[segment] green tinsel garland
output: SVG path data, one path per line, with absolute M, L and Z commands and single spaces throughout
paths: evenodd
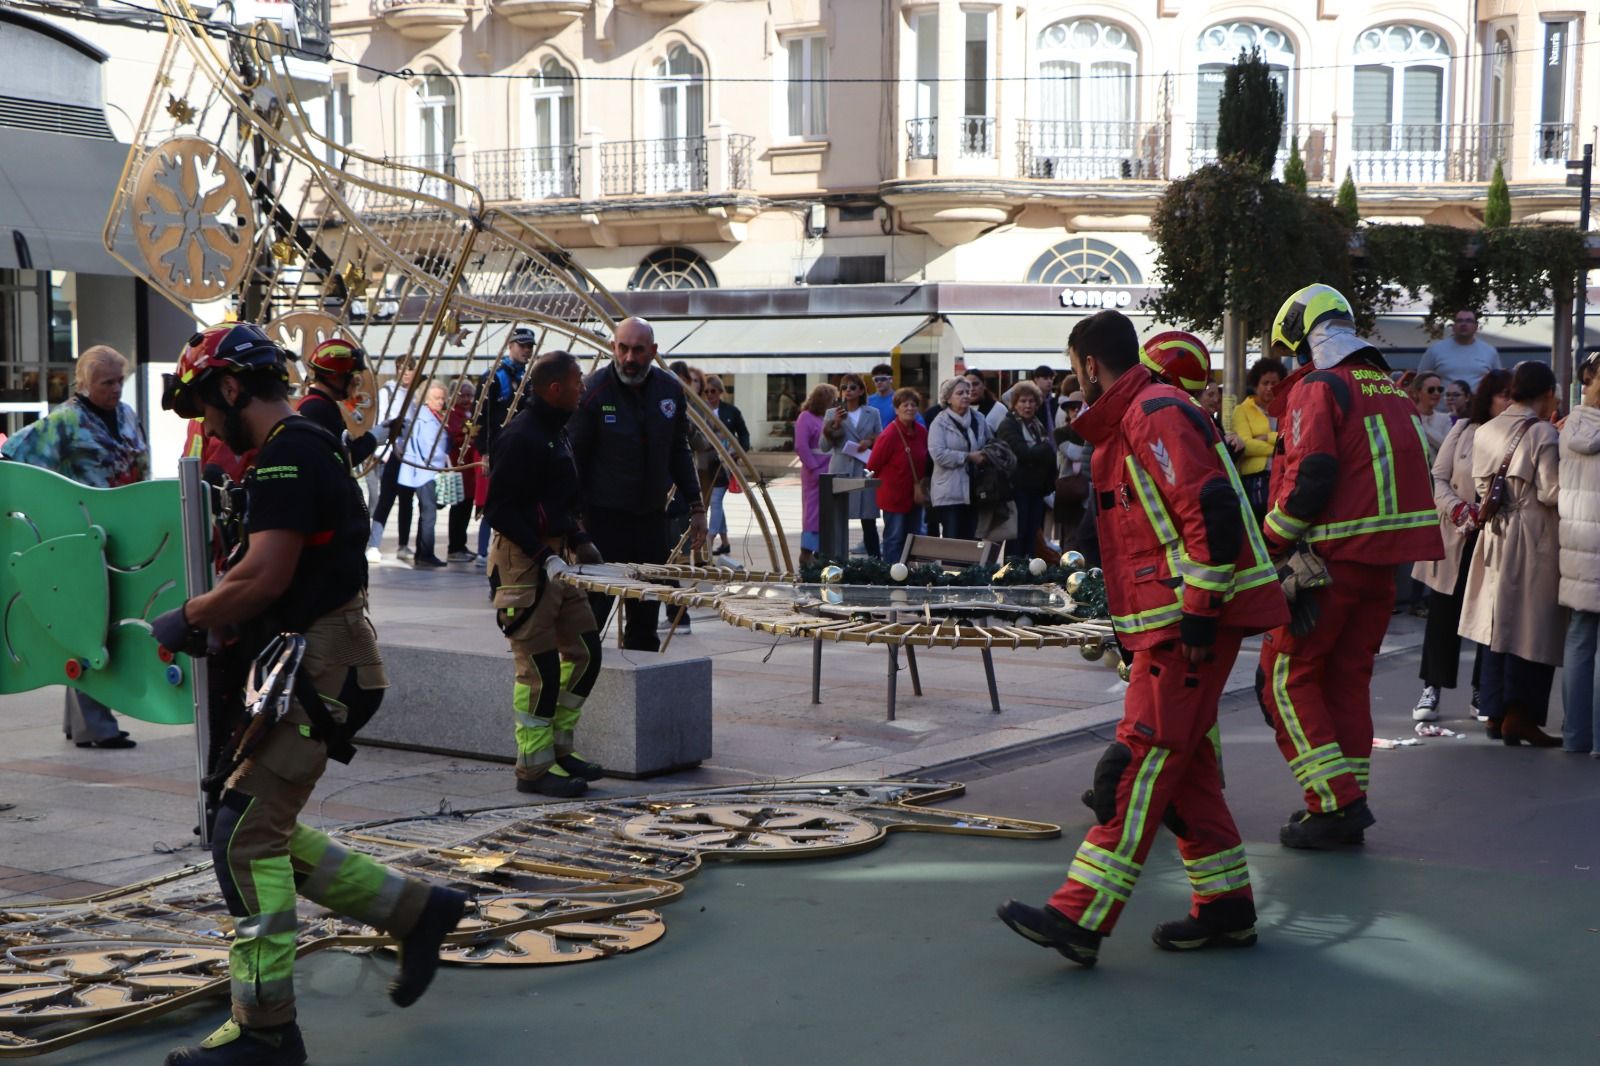
M 801 583 L 813 584 L 822 583 L 822 571 L 837 564 L 843 571 L 842 585 L 914 587 L 938 587 L 1019 586 L 1052 584 L 1065 588 L 1074 574 L 1082 572 L 1084 577 L 1072 599 L 1089 610 L 1084 616 L 1090 618 L 1108 618 L 1109 614 L 1103 576 L 1098 569 L 1082 570 L 1062 565 L 1048 567 L 1042 574 L 1035 576 L 1029 570 L 1029 559 L 1016 557 L 999 564 L 975 564 L 953 573 L 931 564 L 909 566 L 906 581 L 896 581 L 890 576 L 891 564 L 869 557 L 852 557 L 845 560 L 834 560 L 819 556 L 800 568 Z

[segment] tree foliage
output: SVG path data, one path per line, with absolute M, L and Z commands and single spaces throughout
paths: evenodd
M 1298 138 L 1291 136 L 1290 141 L 1290 155 L 1285 165 L 1283 180 L 1284 184 L 1302 194 L 1306 194 L 1308 187 L 1308 175 L 1298 147 Z
M 1359 221 L 1359 205 L 1357 191 L 1351 172 L 1347 167 L 1346 174 L 1336 194 L 1336 206 L 1352 228 L 1356 226 Z
M 1487 191 L 1484 218 L 1484 228 L 1489 229 L 1503 228 L 1510 225 L 1512 216 L 1509 190 L 1505 179 L 1501 162 L 1497 160 Z
M 1219 158 L 1251 165 L 1264 173 L 1270 173 L 1273 168 L 1285 118 L 1285 104 L 1282 91 L 1272 78 L 1270 68 L 1256 47 L 1247 52 L 1241 51 L 1238 59 L 1226 69 L 1219 110 L 1217 145 Z

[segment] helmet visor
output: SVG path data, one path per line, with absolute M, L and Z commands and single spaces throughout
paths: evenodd
M 163 409 L 173 412 L 181 417 L 190 419 L 202 417 L 204 413 L 193 388 L 181 381 L 177 375 L 165 372 L 162 376 L 163 382 L 161 404 Z

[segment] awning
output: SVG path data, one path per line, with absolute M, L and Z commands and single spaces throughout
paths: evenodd
M 114 141 L 3 127 L 0 131 L 0 268 L 25 268 L 126 276 L 127 270 L 106 252 L 102 243 L 102 231 L 130 146 Z M 138 255 L 129 237 L 119 248 L 131 259 Z M 21 261 L 20 233 L 32 264 Z
M 1030 370 L 1041 363 L 1064 368 L 1066 341 L 1074 323 L 1085 315 L 1081 313 L 1059 313 L 1037 314 L 950 314 L 948 320 L 963 349 L 967 365 L 983 370 Z
M 669 361 L 683 359 L 714 373 L 802 373 L 869 369 L 871 362 L 888 362 L 892 349 L 930 323 L 928 315 L 907 315 L 811 317 L 805 318 L 727 318 L 696 320 L 654 320 L 661 355 Z M 669 347 L 666 338 L 682 324 L 699 321 L 700 325 L 681 334 L 681 338 Z

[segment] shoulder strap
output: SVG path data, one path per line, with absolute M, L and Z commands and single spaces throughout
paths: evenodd
M 1514 454 L 1524 436 L 1537 419 L 1533 418 L 1528 418 L 1523 420 L 1513 433 L 1508 447 L 1498 470 L 1497 477 L 1506 477 Z

